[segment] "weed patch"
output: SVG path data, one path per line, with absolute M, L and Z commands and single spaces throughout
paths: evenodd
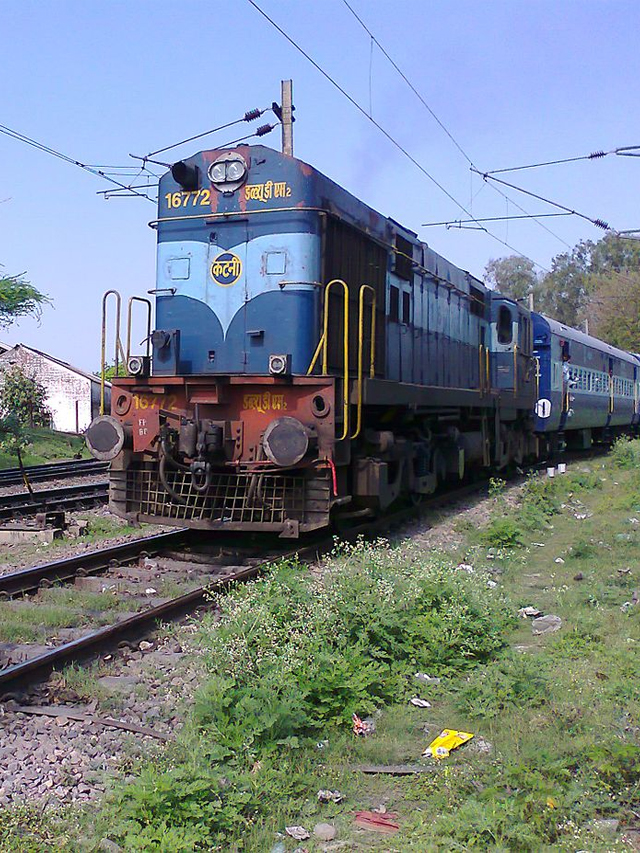
M 505 630 L 510 620 L 502 603 L 486 589 L 483 577 L 470 577 L 441 562 L 414 561 L 387 547 L 373 548 L 362 543 L 341 553 L 320 578 L 309 578 L 296 563 L 283 563 L 267 578 L 246 585 L 231 596 L 216 597 L 218 616 L 204 619 L 200 634 L 210 675 L 197 697 L 192 724 L 206 768 L 181 766 L 161 774 L 151 768 L 119 799 L 120 837 L 126 836 L 129 849 L 165 849 L 151 846 L 170 825 L 179 849 L 193 849 L 194 844 L 238 843 L 243 827 L 265 813 L 264 786 L 277 787 L 277 802 L 286 802 L 301 786 L 299 767 L 288 776 L 275 769 L 297 763 L 323 734 L 349 730 L 353 712 L 365 716 L 386 704 L 406 700 L 415 689 L 411 674 L 417 669 L 444 674 L 467 670 L 491 658 L 504 643 Z M 260 794 L 256 789 L 252 774 L 260 766 Z

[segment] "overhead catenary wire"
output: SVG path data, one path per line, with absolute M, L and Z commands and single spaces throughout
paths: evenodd
M 243 136 L 222 144 L 217 144 L 215 148 L 227 148 L 237 144 L 240 142 L 257 137 L 261 137 L 267 134 L 280 125 L 280 121 L 272 124 L 266 124 L 259 127 L 254 133 Z M 142 161 L 144 164 L 151 163 L 163 166 L 170 169 L 173 164 L 153 159 L 149 159 L 149 155 L 144 156 L 129 154 L 131 158 Z M 159 178 L 159 176 L 152 172 L 150 172 L 154 177 Z
M 535 218 L 568 216 L 573 214 L 569 212 L 560 212 L 556 213 L 543 213 L 520 215 L 486 217 L 482 217 L 471 220 L 450 220 L 435 222 L 422 223 L 422 227 L 445 226 L 457 226 L 468 223 L 474 222 L 478 223 L 492 221 L 506 221 L 528 219 Z
M 574 209 L 513 184 L 507 182 L 488 173 L 482 172 L 474 168 L 473 171 L 480 175 L 485 180 L 495 181 L 504 185 L 512 189 L 537 199 L 581 218 L 606 231 L 616 232 L 605 220 L 598 218 L 593 218 Z
M 115 179 L 107 174 L 101 169 L 92 167 L 78 160 L 17 131 L 4 125 L 0 125 L 0 133 L 59 159 L 69 164 L 74 165 L 111 183 L 123 189 L 129 190 L 129 186 Z M 144 193 L 141 193 L 136 190 L 132 190 L 132 194 L 139 197 L 144 198 L 154 203 L 154 199 Z
M 490 170 L 485 173 L 491 175 L 502 173 L 525 170 L 572 162 L 601 159 L 610 155 L 627 156 L 631 156 L 640 157 L 640 146 L 627 146 L 606 151 L 599 150 L 586 155 L 572 157 L 559 159 L 512 167 Z
M 192 136 L 157 150 L 150 152 L 146 157 L 141 159 L 148 159 L 184 144 L 191 142 L 224 129 L 234 126 L 243 122 L 247 122 L 256 120 L 262 116 L 269 108 L 255 109 L 245 112 L 243 117 L 221 125 L 217 127 Z
M 413 84 L 384 47 L 371 31 L 364 21 L 355 11 L 348 0 L 343 0 L 344 4 L 376 45 L 436 122 L 452 142 L 471 167 L 476 166 L 470 156 L 434 111 L 419 91 Z M 492 189 L 507 201 L 512 203 L 519 210 L 532 219 L 544 230 L 568 248 L 572 248 L 566 241 L 531 214 L 519 204 L 494 185 L 490 185 Z M 509 243 L 504 243 L 510 248 Z
M 473 219 L 472 213 L 460 202 L 383 126 L 367 112 L 365 108 L 351 95 L 326 71 L 272 18 L 253 0 L 248 0 L 249 4 L 263 17 L 311 64 L 369 121 L 411 162 L 451 201 L 469 217 Z M 523 253 L 481 225 L 481 230 L 485 231 L 491 237 L 517 254 L 526 257 Z M 536 266 L 546 270 L 541 264 L 534 262 Z

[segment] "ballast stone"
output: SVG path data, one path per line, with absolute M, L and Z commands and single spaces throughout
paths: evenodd
M 562 626 L 562 622 L 561 618 L 555 615 L 550 614 L 533 619 L 532 624 L 532 633 L 535 635 L 541 635 L 558 631 Z

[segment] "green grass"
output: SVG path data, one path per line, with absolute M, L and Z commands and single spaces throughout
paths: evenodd
M 502 488 L 495 488 L 493 517 L 481 532 L 459 525 L 468 540 L 445 556 L 429 556 L 406 544 L 397 549 L 363 546 L 339 554 L 321 582 L 291 564 L 219 601 L 220 613 L 204 619 L 197 644 L 209 671 L 179 742 L 138 769 L 135 783 L 121 788 L 83 826 L 87 839 L 114 838 L 128 850 L 173 851 L 191 850 L 269 851 L 285 825 L 331 821 L 349 850 L 411 851 L 490 850 L 627 851 L 620 835 L 640 811 L 640 606 L 624 607 L 640 584 L 640 534 L 631 520 L 640 510 L 640 442 L 617 446 L 609 461 L 595 461 L 553 481 L 533 478 L 521 491 L 518 507 L 509 510 Z M 433 772 L 409 777 L 366 776 L 355 769 L 361 764 L 418 763 L 427 744 L 445 727 L 474 732 L 475 739 L 435 766 Z M 353 825 L 354 812 L 383 804 L 398 815 L 399 833 L 389 836 L 359 831 Z M 516 618 L 518 608 L 530 604 L 563 618 L 562 630 L 546 636 L 533 636 L 530 621 Z M 362 716 L 380 710 L 374 735 L 355 739 L 348 724 L 353 710 Z M 346 799 L 339 805 L 320 805 L 315 794 L 321 788 L 340 789 Z M 418 669 L 441 677 L 441 684 L 422 686 L 412 677 Z M 417 693 L 433 703 L 430 709 L 414 708 L 407 700 Z M 612 833 L 597 822 L 611 817 L 620 821 L 621 833 Z M 454 570 L 462 560 L 474 565 L 474 574 Z M 303 844 L 310 853 L 322 847 L 312 839 Z M 491 573 L 500 586 L 487 589 Z M 76 849 L 68 840 L 59 849 Z
M 29 442 L 23 454 L 23 461 L 25 465 L 35 465 L 70 460 L 76 458 L 91 458 L 83 437 L 67 433 L 58 432 L 44 428 L 33 428 L 26 431 Z M 0 469 L 13 468 L 18 466 L 18 460 L 14 455 L 4 452 L 0 452 Z

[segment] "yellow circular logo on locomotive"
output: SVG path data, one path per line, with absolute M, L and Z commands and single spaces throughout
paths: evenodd
M 242 273 L 242 263 L 239 257 L 230 252 L 224 252 L 217 256 L 212 263 L 210 269 L 210 274 L 213 279 L 219 286 L 226 287 L 234 285 L 238 280 Z

